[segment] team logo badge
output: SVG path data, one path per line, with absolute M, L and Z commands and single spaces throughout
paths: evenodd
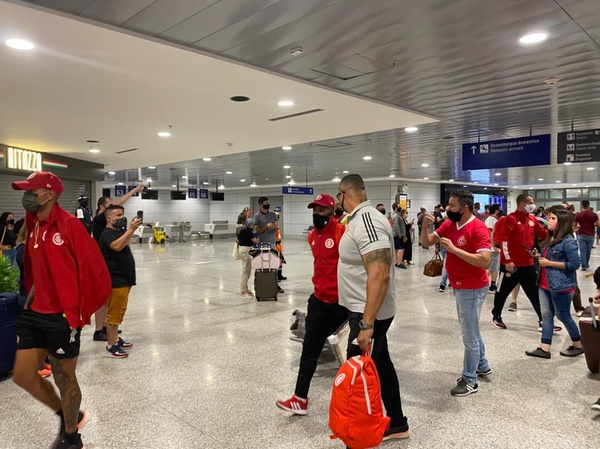
M 457 241 L 457 245 L 462 247 L 462 246 L 466 245 L 466 238 L 464 236 L 460 236 Z
M 529 222 L 529 226 L 532 227 L 534 227 L 534 222 L 530 220 Z
M 333 248 L 334 244 L 334 240 L 332 238 L 328 238 L 325 242 L 325 247 L 329 249 Z
M 64 240 L 62 238 L 61 234 L 57 232 L 57 233 L 54 234 L 52 238 L 52 242 L 57 246 L 60 246 L 64 244 Z
M 341 374 L 335 378 L 335 386 L 339 386 L 343 381 L 345 379 L 346 375 L 347 374 L 343 373 Z

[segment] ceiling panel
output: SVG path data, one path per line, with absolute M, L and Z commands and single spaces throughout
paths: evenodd
M 125 28 L 142 32 L 146 32 L 150 35 L 158 35 L 173 27 L 212 5 L 220 0 L 157 0 L 151 5 L 138 13 L 123 24 Z
M 156 1 L 154 0 L 129 0 L 125 1 L 119 0 L 97 0 L 79 14 L 83 16 L 107 23 L 116 25 L 120 25 L 139 12 Z

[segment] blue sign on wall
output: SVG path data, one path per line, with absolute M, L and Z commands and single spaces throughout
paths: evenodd
M 128 186 L 128 192 L 133 190 L 137 187 L 135 186 Z M 139 192 L 136 192 L 136 193 L 131 196 L 135 197 L 139 197 Z
M 282 212 L 282 207 L 280 206 L 276 206 L 274 210 L 275 212 L 280 213 Z
M 198 198 L 197 191 L 198 193 L 197 189 L 193 188 L 188 188 L 188 198 L 193 199 L 194 199 Z
M 209 195 L 209 193 L 208 189 L 198 189 L 198 195 L 200 199 L 208 199 Z
M 124 197 L 127 191 L 127 187 L 123 185 L 116 185 L 115 188 L 115 197 Z
M 548 165 L 551 163 L 550 157 L 551 149 L 551 138 L 550 134 L 519 138 L 463 144 L 462 151 L 463 170 L 493 169 L 497 168 Z
M 295 187 L 283 186 L 282 188 L 282 192 L 283 194 L 304 195 L 313 195 L 313 191 L 314 189 L 310 187 Z

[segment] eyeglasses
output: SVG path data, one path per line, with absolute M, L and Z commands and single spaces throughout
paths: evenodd
M 341 199 L 340 198 L 340 196 L 343 192 L 345 195 L 345 191 L 340 191 L 336 196 L 337 200 Z

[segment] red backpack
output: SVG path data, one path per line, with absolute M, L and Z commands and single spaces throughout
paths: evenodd
M 350 358 L 340 368 L 334 380 L 329 413 L 329 426 L 333 433 L 332 438 L 339 438 L 351 449 L 364 449 L 378 446 L 382 441 L 384 433 L 389 426 L 390 418 L 384 415 L 381 398 L 380 380 L 372 357 L 363 355 Z

